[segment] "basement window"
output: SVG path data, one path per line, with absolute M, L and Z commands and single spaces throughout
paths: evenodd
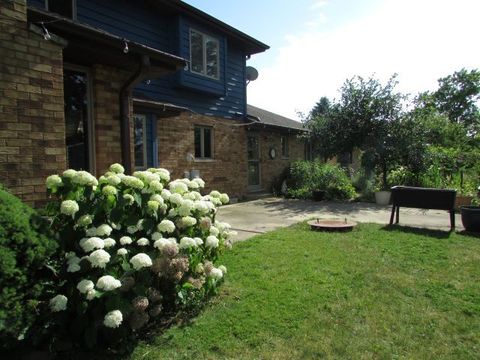
M 219 79 L 219 41 L 212 37 L 191 28 L 190 33 L 190 72 L 215 79 Z
M 195 159 L 213 159 L 212 153 L 213 135 L 213 131 L 211 127 L 195 126 L 194 131 Z
M 45 0 L 45 8 L 49 11 L 70 19 L 75 20 L 76 18 L 76 0 Z

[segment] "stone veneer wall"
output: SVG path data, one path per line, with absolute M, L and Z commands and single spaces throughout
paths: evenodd
M 27 29 L 26 0 L 1 0 L 0 5 L 0 182 L 29 205 L 39 205 L 45 201 L 45 178 L 52 173 L 65 168 L 66 159 L 64 113 L 63 102 L 63 70 L 62 47 L 51 41 L 46 41 L 40 36 Z

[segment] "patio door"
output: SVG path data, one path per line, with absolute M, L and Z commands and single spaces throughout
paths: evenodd
M 259 149 L 259 140 L 258 136 L 254 135 L 249 135 L 247 138 L 247 148 L 248 170 L 248 186 L 249 190 L 259 190 L 261 185 L 260 180 L 260 160 L 259 156 L 260 152 Z
M 91 93 L 90 78 L 88 70 L 83 68 L 70 65 L 64 69 L 64 102 L 65 124 L 65 132 L 67 163 L 67 167 L 72 169 L 79 170 L 94 171 L 93 130 L 91 104 Z

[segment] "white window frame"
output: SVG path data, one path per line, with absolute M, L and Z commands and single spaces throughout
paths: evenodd
M 142 121 L 142 131 L 143 153 L 143 166 L 137 165 L 135 162 L 134 166 L 135 170 L 143 170 L 147 168 L 148 167 L 147 160 L 147 145 L 146 126 L 146 122 L 147 116 L 144 114 L 134 114 L 134 161 L 136 160 L 135 151 L 135 123 L 137 119 L 141 119 Z
M 220 74 L 220 43 L 218 39 L 208 35 L 202 32 L 192 28 L 190 28 L 189 41 L 190 39 L 190 72 L 199 75 L 212 79 L 219 80 Z M 192 50 L 191 46 L 192 42 L 192 33 L 194 32 L 202 36 L 202 40 L 203 69 L 203 73 L 199 72 L 193 70 L 192 61 Z M 207 75 L 207 60 L 206 45 L 207 41 L 212 41 L 216 43 L 217 47 L 217 53 L 216 58 L 217 68 L 216 75 L 214 76 Z
M 285 135 L 282 135 L 281 138 L 281 146 L 282 158 L 287 159 L 289 158 L 289 137 Z M 285 143 L 285 149 L 284 146 L 283 146 Z
M 78 19 L 77 18 L 77 0 L 70 0 L 72 3 L 72 15 L 71 19 L 74 20 Z M 49 6 L 49 0 L 44 0 L 45 2 L 45 9 L 48 11 L 50 11 Z M 57 15 L 64 16 L 60 14 L 59 14 Z
M 200 129 L 200 157 L 195 156 L 196 161 L 197 160 L 210 160 L 214 159 L 214 134 L 213 127 L 209 126 L 199 125 L 194 125 L 194 150 L 195 148 L 195 131 L 197 128 Z M 211 156 L 209 157 L 205 157 L 205 129 L 209 129 L 210 131 L 210 150 Z

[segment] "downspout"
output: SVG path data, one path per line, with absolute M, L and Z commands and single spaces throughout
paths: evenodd
M 145 76 L 149 71 L 151 67 L 150 62 L 150 58 L 146 55 L 142 55 L 138 69 L 125 83 L 120 90 L 120 105 L 121 139 L 121 149 L 123 165 L 127 174 L 131 174 L 132 172 L 131 136 L 130 135 L 130 98 L 132 89 L 145 78 Z

